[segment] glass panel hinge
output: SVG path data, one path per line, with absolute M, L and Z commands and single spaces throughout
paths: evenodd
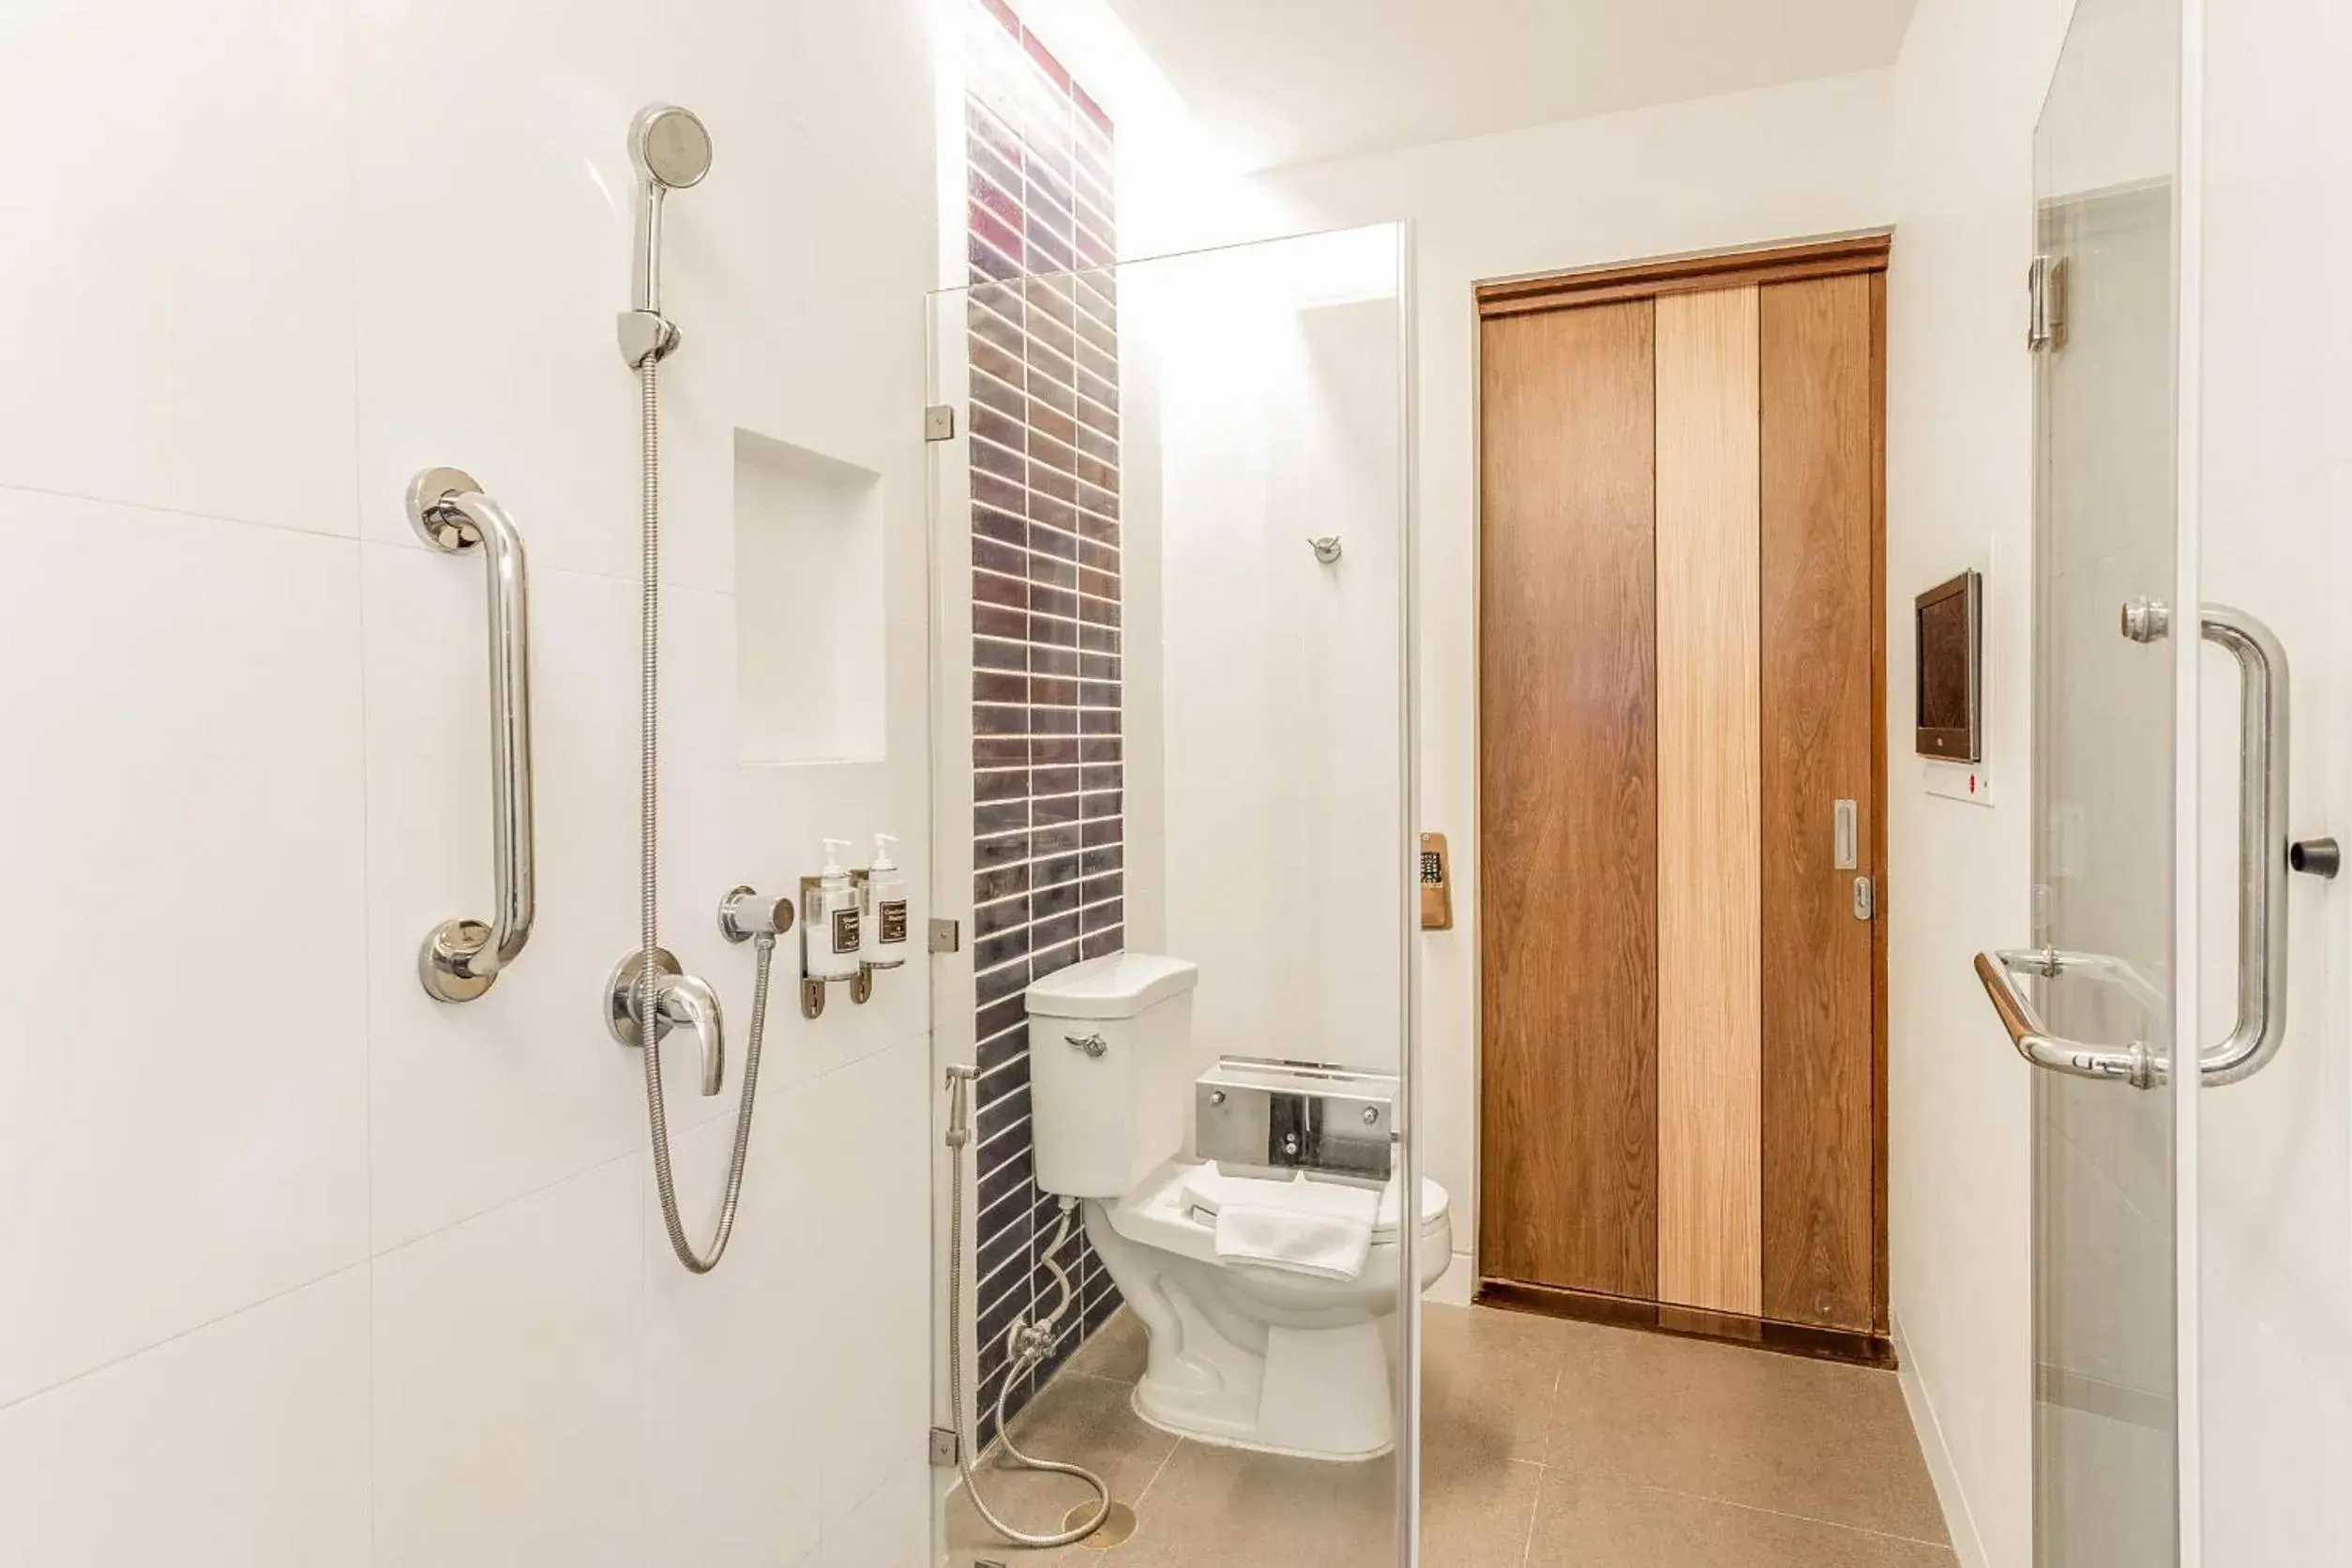
M 2065 297 L 2066 264 L 2063 258 L 2046 254 L 2034 257 L 2028 271 L 2029 307 L 2028 346 L 2031 352 L 2053 352 L 2065 347 Z

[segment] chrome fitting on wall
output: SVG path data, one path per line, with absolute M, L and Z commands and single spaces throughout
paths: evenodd
M 683 972 L 675 957 L 666 948 L 656 949 L 653 1029 L 656 1039 L 666 1037 L 674 1027 L 686 1026 L 695 1033 L 701 1056 L 700 1093 L 706 1097 L 718 1095 L 723 1087 L 726 1056 L 722 1011 L 716 990 L 701 978 Z M 646 1043 L 641 1000 L 643 975 L 642 954 L 633 951 L 617 963 L 608 986 L 608 1028 L 623 1046 L 642 1049 Z
M 803 974 L 800 987 L 803 1016 L 813 1020 L 822 1016 L 829 985 L 846 982 L 852 1003 L 864 1005 L 872 996 L 875 969 L 859 958 L 852 966 L 840 960 L 862 948 L 867 873 L 861 868 L 848 873 L 856 890 L 853 911 L 825 910 L 826 880 L 823 876 L 804 876 L 800 880 Z M 823 956 L 829 962 L 820 962 L 819 944 L 829 944 L 833 951 Z M 814 972 L 822 968 L 836 968 L 836 973 Z M 845 928 L 840 923 L 846 913 L 851 917 Z
M 490 792 L 495 884 L 492 921 L 460 918 L 442 922 L 427 934 L 418 956 L 418 975 L 424 989 L 437 1001 L 459 1003 L 480 998 L 528 943 L 535 919 L 533 750 L 529 669 L 528 576 L 524 544 L 513 520 L 471 475 L 453 467 L 435 467 L 417 474 L 407 490 L 406 510 L 412 524 L 430 548 L 453 555 L 477 554 L 486 567 L 491 773 Z

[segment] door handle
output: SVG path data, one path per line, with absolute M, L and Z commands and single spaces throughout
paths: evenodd
M 1852 799 L 1838 799 L 1833 802 L 1833 870 L 1854 870 L 1860 867 L 1859 803 Z
M 2202 610 L 2202 638 L 2232 653 L 2240 672 L 2240 798 L 2238 893 L 2237 1015 L 2233 1030 L 2224 1040 L 2200 1053 L 2200 1074 L 2206 1085 L 2225 1085 L 2247 1079 L 2267 1065 L 2284 1043 L 2288 974 L 2287 883 L 2290 869 L 2284 834 L 2288 807 L 2289 673 L 2286 654 L 2275 635 L 2257 618 L 2226 606 L 2208 604 Z
M 2291 863 L 2284 834 L 2289 805 L 2290 680 L 2287 656 L 2278 639 L 2258 618 L 2229 606 L 2207 603 L 2200 611 L 2200 637 L 2232 655 L 2239 668 L 2240 694 L 2237 990 L 2237 1013 L 2230 1034 L 2199 1053 L 2200 1079 L 2210 1087 L 2240 1082 L 2267 1065 L 2284 1043 L 2288 976 L 2287 883 Z M 2164 604 L 2137 598 L 2123 608 L 2122 635 L 2134 641 L 2155 642 L 2169 631 L 2170 616 Z
M 2206 604 L 2200 611 L 2200 637 L 2232 654 L 2240 675 L 2239 795 L 2236 1021 L 2227 1037 L 2199 1051 L 2199 1080 L 2209 1087 L 2235 1083 L 2255 1075 L 2274 1058 L 2284 1037 L 2287 980 L 2287 880 L 2290 861 L 2283 832 L 2288 807 L 2289 667 L 2283 645 L 2259 619 L 2226 605 Z M 2121 960 L 2099 955 L 2007 950 L 1977 957 L 1974 968 L 2016 1049 L 2037 1066 L 2077 1076 L 2122 1079 L 2143 1089 L 2165 1078 L 2168 1065 L 2137 1042 L 2126 1050 L 2052 1036 L 2012 981 L 2012 972 L 2031 969 L 2052 978 L 2071 971 L 2121 984 L 2147 1011 L 2162 1017 L 2169 1003 L 2161 991 Z M 2120 630 L 2129 640 L 2150 644 L 2167 636 L 2171 618 L 2165 606 L 2140 598 L 2123 607 Z
M 1996 954 L 1978 953 L 1973 967 L 2014 1048 L 2029 1064 L 2061 1074 L 2150 1088 L 2163 1078 L 2162 1064 L 2143 1041 L 2121 1048 L 2096 1045 L 2055 1034 L 2044 1025 L 2033 1004 L 2015 988 L 2012 973 L 2030 970 L 2053 978 L 2071 972 L 2089 978 L 2120 985 L 2144 1008 L 2162 1016 L 2165 1004 L 2164 995 L 2118 959 L 2104 956 L 2048 950 L 2002 950 Z

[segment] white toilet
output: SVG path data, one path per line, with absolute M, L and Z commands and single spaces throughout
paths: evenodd
M 1394 1446 L 1392 1377 L 1380 1320 L 1395 1310 L 1401 1257 L 1397 1182 L 1356 1201 L 1372 1229 L 1360 1270 L 1351 1277 L 1219 1257 L 1219 1214 L 1237 1205 L 1259 1216 L 1323 1213 L 1337 1188 L 1318 1179 L 1233 1173 L 1192 1159 L 1188 1126 L 1196 1081 L 1217 1062 L 1192 1040 L 1189 1017 L 1197 967 L 1181 959 L 1125 952 L 1087 961 L 1036 982 L 1028 992 L 1035 1170 L 1041 1190 L 1082 1199 L 1087 1235 L 1149 1335 L 1148 1369 L 1134 1394 L 1137 1413 L 1161 1429 L 1212 1442 L 1334 1461 L 1377 1458 Z M 1450 1261 L 1449 1199 L 1438 1183 L 1421 1182 L 1419 1284 L 1426 1289 Z M 1324 1075 L 1300 1070 L 1296 1092 L 1316 1094 Z M 1280 1083 L 1281 1067 L 1253 1066 L 1257 1080 Z

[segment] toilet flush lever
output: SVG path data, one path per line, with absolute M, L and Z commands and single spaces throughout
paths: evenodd
M 1081 1050 L 1090 1058 L 1098 1060 L 1106 1055 L 1109 1049 L 1108 1040 L 1098 1032 L 1082 1036 L 1077 1035 L 1065 1035 L 1065 1040 L 1072 1048 Z

